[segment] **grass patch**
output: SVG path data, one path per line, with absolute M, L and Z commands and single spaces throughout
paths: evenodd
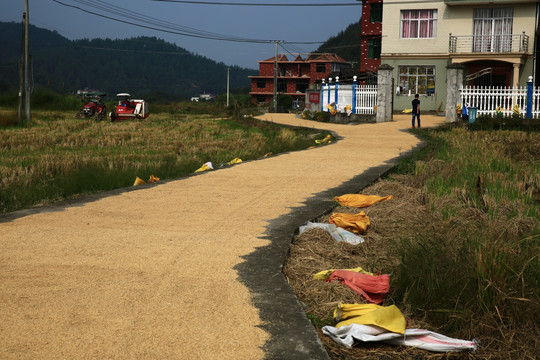
M 309 309 L 310 313 L 324 319 L 336 306 L 338 302 L 361 303 L 363 299 L 343 286 L 311 279 L 313 274 L 324 269 L 357 267 L 391 274 L 391 292 L 384 305 L 397 304 L 408 320 L 410 327 L 426 328 L 454 337 L 480 340 L 480 350 L 474 354 L 433 355 L 423 351 L 379 345 L 360 345 L 350 350 L 338 346 L 325 335 L 320 336 L 332 359 L 380 359 L 441 358 L 532 359 L 540 352 L 540 215 L 540 133 L 533 131 L 504 130 L 492 131 L 469 131 L 463 127 L 448 126 L 443 128 L 414 130 L 428 143 L 426 147 L 400 162 L 393 172 L 384 179 L 363 190 L 365 194 L 394 195 L 393 200 L 377 204 L 364 210 L 373 224 L 363 236 L 367 242 L 357 246 L 338 244 L 327 234 L 313 231 L 306 232 L 294 239 L 285 269 L 286 276 L 298 297 Z M 353 209 L 338 206 L 334 212 L 358 212 Z M 315 221 L 328 222 L 327 215 Z
M 78 195 L 131 186 L 136 176 L 147 180 L 152 174 L 162 179 L 172 179 L 192 173 L 204 163 L 210 161 L 218 166 L 238 157 L 245 161 L 260 158 L 269 152 L 276 153 L 301 149 L 314 145 L 314 139 L 324 137 L 327 133 L 314 130 L 287 127 L 242 117 L 237 120 L 227 119 L 216 120 L 212 115 L 197 115 L 182 113 L 154 113 L 144 121 L 98 122 L 86 119 L 75 119 L 75 113 L 55 110 L 34 112 L 32 123 L 23 127 L 6 127 L 0 134 L 0 208 L 2 212 L 8 212 L 38 204 L 66 199 Z

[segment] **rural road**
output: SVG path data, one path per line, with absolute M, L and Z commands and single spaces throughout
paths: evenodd
M 379 124 L 341 125 L 310 122 L 282 114 L 267 114 L 259 118 L 275 122 L 333 130 L 340 140 L 329 145 L 271 157 L 179 179 L 91 196 L 79 201 L 6 214 L 0 217 L 0 359 L 327 359 L 327 355 L 280 272 L 295 228 L 332 207 L 332 196 L 359 191 L 391 166 L 396 157 L 420 144 L 419 140 L 405 130 L 410 126 L 410 116 L 396 116 L 394 121 Z M 444 117 L 422 116 L 423 126 L 439 125 Z

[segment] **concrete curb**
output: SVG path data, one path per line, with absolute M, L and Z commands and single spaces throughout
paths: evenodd
M 252 294 L 253 303 L 259 310 L 261 319 L 265 324 L 261 327 L 272 336 L 266 343 L 264 347 L 266 359 L 311 360 L 328 360 L 329 357 L 315 329 L 307 317 L 301 305 L 283 275 L 283 267 L 289 252 L 290 244 L 299 227 L 309 220 L 316 218 L 332 209 L 335 205 L 333 197 L 348 193 L 358 193 L 394 168 L 397 159 L 408 156 L 413 152 L 424 147 L 426 143 L 420 143 L 418 146 L 379 166 L 371 168 L 338 187 L 326 190 L 307 200 L 303 206 L 292 209 L 290 213 L 271 220 L 267 228 L 264 238 L 272 241 L 270 245 L 259 248 L 254 252 L 244 257 L 245 262 L 235 267 L 239 274 L 241 282 L 247 286 Z

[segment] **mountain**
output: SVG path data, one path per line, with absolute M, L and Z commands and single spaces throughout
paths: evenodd
M 121 92 L 128 92 L 137 97 L 152 95 L 168 99 L 186 98 L 203 93 L 219 94 L 226 92 L 227 65 L 209 59 L 155 37 L 139 37 L 121 40 L 101 39 L 68 40 L 55 31 L 47 30 L 30 25 L 29 32 L 34 88 L 46 89 L 61 93 L 67 93 L 86 88 L 97 89 L 111 95 Z M 0 50 L 2 54 L 0 61 L 0 93 L 13 92 L 18 90 L 18 64 L 21 52 L 22 23 L 0 22 Z M 230 70 L 230 85 L 232 89 L 249 87 L 250 83 L 248 76 L 257 74 L 256 70 L 232 66 Z
M 335 53 L 350 62 L 358 64 L 361 52 L 360 45 L 361 21 L 350 24 L 347 28 L 336 35 L 331 37 L 318 48 L 315 52 L 318 53 Z

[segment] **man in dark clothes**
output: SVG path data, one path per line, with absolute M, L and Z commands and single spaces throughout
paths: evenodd
M 415 128 L 415 117 L 417 118 L 418 128 L 420 128 L 421 127 L 420 122 L 420 107 L 419 94 L 415 94 L 415 97 L 413 101 L 412 102 L 412 128 Z

